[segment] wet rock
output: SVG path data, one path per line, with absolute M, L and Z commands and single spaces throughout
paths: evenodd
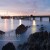
M 27 43 L 21 44 L 23 45 L 18 46 L 19 50 L 50 50 L 50 35 L 49 37 L 50 32 L 49 34 L 46 30 L 45 32 L 41 33 L 43 32 L 37 32 L 33 34 L 30 35 L 28 39 Z
M 4 32 L 0 30 L 0 34 L 4 34 L 6 32 Z
M 14 45 L 12 44 L 14 43 L 10 43 L 6 44 L 5 46 L 3 46 L 2 50 L 16 50 Z
M 16 32 L 16 34 L 21 34 L 25 32 L 26 32 L 26 31 L 28 27 L 22 24 L 21 25 L 17 27 Z

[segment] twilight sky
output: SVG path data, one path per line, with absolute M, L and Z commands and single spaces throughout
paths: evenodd
M 13 15 L 11 16 L 16 15 L 32 15 L 30 14 L 37 15 L 50 15 L 50 0 L 0 0 L 0 15 Z

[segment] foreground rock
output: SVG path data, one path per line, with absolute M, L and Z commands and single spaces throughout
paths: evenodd
M 0 30 L 0 34 L 4 34 L 6 32 L 4 32 Z
M 12 44 L 14 43 L 10 43 L 6 44 L 5 46 L 3 46 L 2 50 L 16 50 L 14 45 Z
M 22 45 L 20 45 L 18 46 L 19 50 L 50 50 L 50 32 L 49 34 L 46 30 L 45 32 L 37 32 L 33 34 L 30 35 L 27 42 Z
M 26 32 L 26 31 L 28 27 L 22 24 L 18 27 L 17 26 L 16 33 L 17 34 L 21 34 L 25 32 Z

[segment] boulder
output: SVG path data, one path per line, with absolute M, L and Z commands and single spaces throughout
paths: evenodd
M 3 46 L 2 50 L 16 50 L 14 45 L 12 44 L 14 43 L 9 43 L 11 42 L 8 43 L 4 46 Z
M 41 33 L 43 32 L 36 32 L 30 35 L 26 43 L 19 45 L 18 48 L 20 50 L 50 50 L 50 35 L 49 37 L 50 32 L 49 34 L 46 30 L 45 32 Z
M 21 25 L 17 27 L 16 32 L 16 34 L 21 34 L 25 32 L 26 32 L 26 31 L 28 27 L 22 24 Z
M 0 30 L 0 34 L 4 34 L 6 32 L 4 32 Z

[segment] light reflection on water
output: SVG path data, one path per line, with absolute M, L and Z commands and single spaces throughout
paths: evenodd
M 36 26 L 36 21 L 35 20 L 32 21 L 34 26 L 35 24 Z
M 32 22 L 32 33 L 36 32 L 36 21 L 34 19 Z
M 19 20 L 19 25 L 23 24 L 22 23 L 22 20 L 20 18 Z
M 8 23 L 6 18 L 4 21 L 4 30 L 7 31 L 8 29 Z
M 13 20 L 14 19 L 11 19 L 11 27 L 12 31 L 14 27 Z

